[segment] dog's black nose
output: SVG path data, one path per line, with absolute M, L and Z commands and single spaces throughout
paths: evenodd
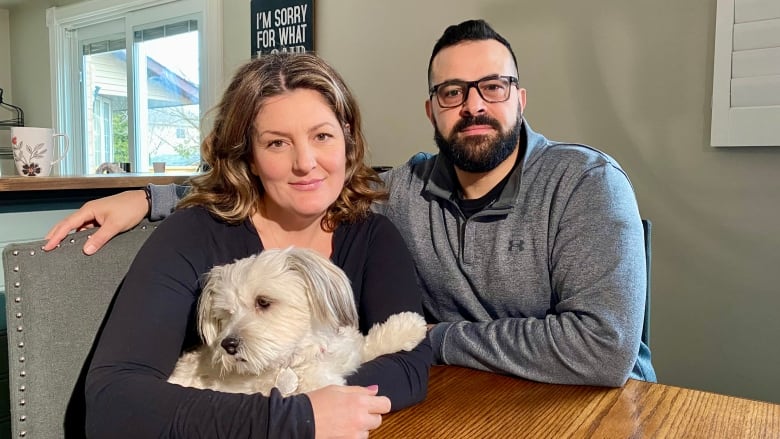
M 231 355 L 235 355 L 238 347 L 240 343 L 239 339 L 231 336 L 232 337 L 227 337 L 222 340 L 221 346 L 227 353 Z

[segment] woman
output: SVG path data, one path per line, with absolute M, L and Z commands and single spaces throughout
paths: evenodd
M 192 189 L 177 211 L 161 224 L 138 254 L 122 286 L 100 339 L 87 376 L 87 431 L 90 437 L 364 437 L 381 422 L 381 415 L 423 400 L 432 356 L 427 339 L 412 351 L 384 356 L 363 365 L 343 386 L 330 386 L 306 394 L 283 398 L 275 390 L 270 396 L 231 394 L 181 387 L 166 382 L 182 350 L 198 344 L 193 320 L 195 307 L 202 285 L 202 275 L 213 267 L 272 248 L 295 246 L 313 248 L 341 267 L 352 281 L 362 331 L 400 311 L 423 312 L 413 264 L 402 237 L 386 217 L 370 213 L 370 203 L 385 196 L 377 189 L 378 175 L 363 163 L 365 146 L 357 104 L 338 73 L 312 54 L 266 55 L 239 68 L 218 106 L 214 128 L 202 143 L 202 156 L 212 169 L 192 180 Z

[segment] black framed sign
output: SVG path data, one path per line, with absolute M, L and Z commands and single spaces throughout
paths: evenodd
M 313 50 L 313 6 L 314 0 L 251 0 L 251 45 L 253 58 L 265 54 L 281 52 L 305 52 Z

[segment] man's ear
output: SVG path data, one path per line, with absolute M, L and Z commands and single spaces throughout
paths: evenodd
M 518 88 L 518 100 L 521 107 L 521 114 L 524 114 L 524 112 L 526 108 L 526 89 L 524 88 Z
M 432 108 L 432 101 L 430 98 L 425 101 L 425 109 L 426 115 L 433 126 L 435 126 L 435 122 L 433 117 Z

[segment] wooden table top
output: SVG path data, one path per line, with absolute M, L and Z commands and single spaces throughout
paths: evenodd
M 425 439 L 496 438 L 710 438 L 780 438 L 780 405 L 630 379 L 623 388 L 611 388 L 546 384 L 453 366 L 434 366 L 431 371 L 428 395 L 425 401 L 415 406 L 384 416 L 382 425 L 370 434 L 370 438 L 421 438 Z
M 133 173 L 111 174 L 95 174 L 75 176 L 50 176 L 44 177 L 6 176 L 0 177 L 0 191 L 41 191 L 107 189 L 116 189 L 142 187 L 149 183 L 158 184 L 183 183 L 194 174 L 188 173 Z

